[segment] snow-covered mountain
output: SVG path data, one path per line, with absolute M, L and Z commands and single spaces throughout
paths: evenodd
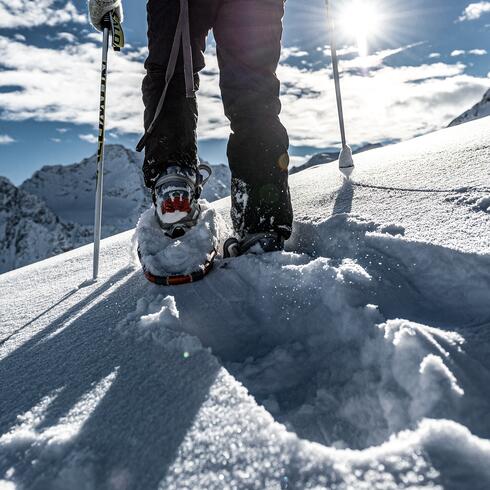
M 343 182 L 335 164 L 311 168 L 290 177 L 296 220 L 288 251 L 220 261 L 204 281 L 168 289 L 149 284 L 132 258 L 132 230 L 102 241 L 100 281 L 89 283 L 93 249 L 87 246 L 0 276 L 0 487 L 26 489 L 305 490 L 488 490 L 490 484 L 490 193 L 488 162 L 490 158 L 490 117 L 359 155 L 351 182 Z M 226 221 L 229 216 L 229 199 L 213 205 Z
M 453 120 L 449 125 L 449 127 L 455 126 L 466 122 L 488 116 L 490 115 L 490 88 L 484 95 L 481 101 L 476 104 L 471 108 Z
M 93 232 L 96 155 L 71 165 L 44 166 L 18 188 L 3 177 L 0 183 L 2 194 L 2 208 L 0 216 L 0 230 L 4 231 L 5 237 L 0 246 L 0 273 L 26 265 L 88 243 L 92 240 Z M 107 145 L 105 157 L 103 219 L 103 238 L 133 228 L 142 212 L 150 206 L 150 194 L 144 185 L 141 169 L 142 159 L 141 155 L 120 145 Z M 226 165 L 214 165 L 212 177 L 204 188 L 203 197 L 211 202 L 229 195 L 230 170 Z
M 91 238 L 87 230 L 73 223 L 65 223 L 49 208 L 45 202 L 36 196 L 16 187 L 6 178 L 0 176 L 0 234 L 2 238 L 0 244 L 0 273 L 38 261 L 59 253 L 65 252 L 82 243 L 88 243 Z
M 72 222 L 89 227 L 93 225 L 94 217 L 94 199 L 96 160 L 96 155 L 71 165 L 45 166 L 22 184 L 20 188 L 44 200 L 50 209 L 65 222 Z M 133 227 L 144 208 L 150 206 L 150 198 L 144 186 L 140 168 L 141 164 L 140 155 L 119 145 L 107 145 L 105 152 L 103 218 L 104 237 Z

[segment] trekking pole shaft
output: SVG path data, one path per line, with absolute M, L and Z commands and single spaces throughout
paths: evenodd
M 106 109 L 107 69 L 107 65 L 109 45 L 109 28 L 104 26 L 103 33 L 103 45 L 102 56 L 101 79 L 100 97 L 99 120 L 98 150 L 97 155 L 96 189 L 95 212 L 94 237 L 93 279 L 96 280 L 98 275 L 100 248 L 101 233 L 102 211 L 103 180 L 104 164 L 105 117 Z
M 335 86 L 339 122 L 342 144 L 343 149 L 347 146 L 346 139 L 344 120 L 342 101 L 340 83 L 340 78 L 338 64 L 338 59 L 336 47 L 335 26 L 329 3 L 329 0 L 325 0 L 327 11 L 327 15 L 329 27 L 332 64 Z

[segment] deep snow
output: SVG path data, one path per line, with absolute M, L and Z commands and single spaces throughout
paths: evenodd
M 90 270 L 90 246 L 0 276 L 0 383 L 0 487 L 10 488 L 275 489 L 486 489 L 490 487 L 490 253 L 489 173 L 490 117 L 407 142 L 356 156 L 353 183 L 343 183 L 334 165 L 309 169 L 290 178 L 296 217 L 295 230 L 286 252 L 218 261 L 216 268 L 203 282 L 172 288 L 154 287 L 144 279 L 132 256 L 131 231 L 103 241 L 100 282 L 85 282 Z M 223 199 L 215 207 L 226 218 L 229 202 Z

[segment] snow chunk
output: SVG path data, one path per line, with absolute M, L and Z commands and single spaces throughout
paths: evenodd
M 423 385 L 430 385 L 431 394 L 433 394 L 433 389 L 439 378 L 441 383 L 448 382 L 451 390 L 458 396 L 464 396 L 464 390 L 459 386 L 456 378 L 454 375 L 444 363 L 441 357 L 431 354 L 430 354 L 425 357 L 420 365 L 420 374 L 422 375 Z M 435 377 L 436 379 L 432 381 Z
M 124 335 L 133 335 L 137 340 L 150 339 L 156 343 L 168 349 L 180 352 L 186 357 L 202 349 L 201 342 L 194 336 L 187 335 L 181 331 L 180 320 L 174 297 L 168 296 L 158 295 L 154 297 L 142 298 L 138 300 L 136 310 L 128 315 L 118 326 L 119 332 Z

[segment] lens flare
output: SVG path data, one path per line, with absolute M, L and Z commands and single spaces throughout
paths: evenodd
M 346 4 L 340 13 L 339 20 L 339 25 L 346 35 L 354 35 L 357 41 L 359 56 L 364 58 L 368 56 L 369 52 L 369 39 L 373 37 L 379 32 L 381 21 L 381 15 L 374 3 L 364 0 L 355 0 Z

